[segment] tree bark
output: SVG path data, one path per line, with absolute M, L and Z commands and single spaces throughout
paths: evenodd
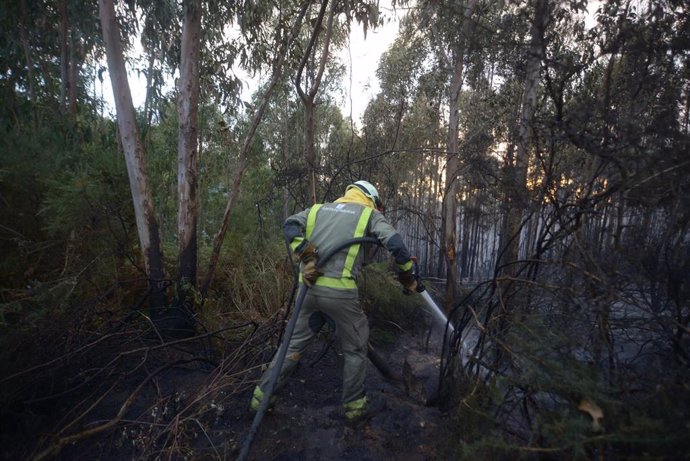
M 152 103 L 154 91 L 153 84 L 154 80 L 153 76 L 155 61 L 154 50 L 147 50 L 148 54 L 148 61 L 146 79 L 146 94 L 144 106 L 144 112 L 147 122 L 147 133 L 149 133 L 152 120 L 152 116 L 153 112 L 152 107 Z M 147 134 L 147 142 L 149 138 Z
M 69 117 L 72 122 L 76 122 L 77 110 L 79 65 L 80 59 L 77 50 L 77 40 L 75 37 L 74 29 L 73 28 L 70 34 L 69 59 L 69 74 L 68 78 L 69 84 L 68 113 Z
M 314 144 L 315 132 L 314 134 L 315 127 L 314 118 L 315 104 L 313 98 L 303 99 L 304 113 L 304 154 L 307 166 L 308 195 L 312 203 L 317 203 L 316 182 L 316 177 L 317 163 Z
M 509 205 L 503 235 L 504 256 L 501 262 L 508 263 L 503 272 L 510 277 L 515 276 L 516 265 L 511 263 L 518 260 L 520 243 L 521 221 L 527 206 L 527 175 L 529 160 L 528 146 L 530 139 L 530 132 L 536 105 L 536 98 L 539 81 L 539 73 L 541 64 L 543 35 L 547 18 L 547 0 L 535 0 L 535 15 L 531 31 L 530 47 L 528 52 L 524 88 L 522 98 L 516 144 L 517 150 L 515 154 L 514 162 L 510 162 L 507 166 L 509 172 L 507 184 Z
M 178 143 L 178 245 L 178 303 L 184 304 L 188 309 L 193 310 L 193 289 L 196 285 L 197 269 L 197 225 L 198 145 L 198 111 L 200 88 L 199 68 L 201 47 L 201 24 L 202 6 L 200 0 L 186 0 L 184 4 L 185 11 L 182 30 L 179 86 L 178 91 L 178 110 L 179 120 Z
M 305 92 L 301 85 L 301 75 L 311 56 L 321 31 L 321 26 L 328 2 L 328 0 L 323 0 L 319 14 L 308 45 L 298 69 L 295 85 L 298 93 L 304 105 L 305 121 L 304 131 L 305 135 L 305 158 L 308 170 L 307 174 L 309 195 L 312 203 L 317 203 L 316 186 L 316 168 L 317 164 L 314 143 L 314 118 L 315 98 L 318 91 L 328 57 L 328 53 L 333 27 L 335 0 L 331 4 L 323 49 L 320 59 L 317 73 L 313 80 L 309 89 Z
M 60 52 L 60 97 L 59 104 L 60 110 L 63 115 L 67 114 L 66 108 L 69 60 L 67 39 L 68 31 L 67 0 L 59 0 L 58 7 L 60 21 L 59 30 Z
M 286 40 L 282 43 L 273 63 L 272 76 L 250 125 L 249 130 L 245 136 L 243 147 L 239 155 L 238 164 L 235 170 L 229 195 L 220 229 L 214 237 L 213 246 L 206 273 L 200 291 L 202 298 L 206 296 L 214 275 L 223 241 L 228 228 L 230 215 L 234 209 L 240 191 L 241 181 L 247 166 L 247 153 L 271 96 L 282 75 L 284 61 L 291 46 L 300 28 L 310 2 L 306 0 L 303 4 L 293 24 L 289 35 Z
M 112 86 L 121 141 L 125 157 L 133 201 L 138 236 L 148 281 L 150 306 L 154 320 L 159 320 L 161 312 L 160 308 L 165 305 L 164 278 L 165 277 L 163 255 L 161 250 L 158 224 L 154 210 L 152 196 L 147 173 L 145 156 L 136 122 L 134 109 L 126 71 L 120 34 L 116 19 L 113 0 L 99 0 L 99 12 L 109 71 Z
M 463 80 L 464 60 L 471 29 L 471 23 L 470 19 L 477 0 L 468 0 L 464 12 L 461 29 L 461 42 L 453 54 L 453 68 L 449 96 L 449 117 L 448 126 L 445 189 L 443 204 L 443 236 L 446 264 L 446 274 L 447 280 L 445 298 L 445 308 L 447 312 L 451 310 L 455 301 L 457 278 L 456 250 L 457 240 L 457 195 L 458 185 L 457 180 L 459 164 L 458 150 L 459 142 L 458 132 L 459 124 L 459 99 Z

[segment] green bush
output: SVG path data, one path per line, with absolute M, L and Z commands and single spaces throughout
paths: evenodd
M 293 290 L 293 279 L 292 272 L 283 242 L 275 240 L 266 242 L 258 247 L 253 243 L 238 239 L 229 238 L 222 252 L 218 265 L 215 278 L 201 313 L 203 322 L 207 323 L 207 328 L 211 330 L 234 324 L 250 321 L 262 323 L 269 319 L 281 308 L 285 307 Z M 208 249 L 204 249 L 200 255 L 200 260 L 207 260 Z
M 405 329 L 413 328 L 423 315 L 421 305 L 423 301 L 417 296 L 409 296 L 404 294 L 400 284 L 397 280 L 394 272 L 389 269 L 389 265 L 385 262 L 366 265 L 359 277 L 358 284 L 362 305 L 374 325 L 373 329 L 378 327 L 384 330 L 400 330 L 393 325 Z

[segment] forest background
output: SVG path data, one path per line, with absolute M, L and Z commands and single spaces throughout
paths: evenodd
M 214 344 L 225 380 L 224 396 L 246 387 L 247 377 L 261 359 L 255 344 L 276 341 L 290 301 L 293 271 L 279 228 L 286 216 L 313 203 L 336 198 L 351 181 L 364 178 L 376 184 L 386 203 L 386 214 L 419 259 L 418 274 L 442 287 L 441 300 L 456 332 L 443 346 L 441 406 L 454 415 L 459 457 L 518 458 L 686 459 L 689 450 L 690 282 L 690 7 L 683 1 L 401 1 L 392 5 L 406 10 L 397 37 L 378 62 L 379 90 L 356 122 L 340 111 L 345 64 L 336 58 L 352 29 L 368 33 L 388 20 L 376 1 L 201 2 L 25 0 L 0 5 L 0 123 L 2 130 L 0 176 L 0 340 L 2 421 L 14 421 L 14 431 L 3 431 L 3 446 L 36 424 L 53 434 L 38 445 L 47 457 L 74 441 L 75 428 L 103 397 L 137 375 L 128 360 L 153 350 L 134 346 L 152 334 L 166 344 L 200 337 Z M 382 283 L 391 289 L 367 294 L 367 304 L 402 324 L 391 305 L 401 302 L 383 256 L 377 255 Z M 58 402 L 105 376 L 121 376 L 111 387 L 97 387 L 57 419 Z M 127 78 L 133 71 L 146 77 L 144 106 L 135 111 Z M 249 101 L 243 100 L 241 80 L 234 69 L 265 76 Z M 106 116 L 101 88 L 106 60 L 117 118 Z M 156 437 L 156 450 L 183 450 L 181 437 Z M 124 424 L 121 414 L 96 428 L 102 433 Z M 137 39 L 142 55 L 132 54 Z

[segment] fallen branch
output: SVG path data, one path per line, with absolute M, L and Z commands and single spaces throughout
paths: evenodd
M 155 370 L 144 379 L 130 395 L 121 406 L 118 412 L 113 419 L 105 423 L 95 427 L 69 436 L 61 437 L 49 447 L 34 457 L 34 461 L 40 461 L 52 458 L 58 455 L 63 448 L 68 445 L 108 430 L 116 426 L 122 419 L 127 411 L 134 402 L 142 389 L 156 376 L 167 369 L 179 363 L 177 361 L 172 364 L 167 364 L 160 367 Z M 83 414 L 76 419 L 80 419 L 85 415 Z M 67 427 L 69 427 L 74 423 L 70 423 Z

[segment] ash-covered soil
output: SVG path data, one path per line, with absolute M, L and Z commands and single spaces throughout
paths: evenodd
M 208 360 L 203 341 L 195 339 L 172 346 L 141 341 L 124 342 L 121 337 L 113 336 L 56 367 L 41 369 L 42 375 L 25 375 L 27 379 L 39 382 L 39 377 L 48 376 L 55 387 L 38 386 L 16 389 L 25 397 L 12 408 L 3 408 L 0 459 L 83 459 L 109 461 L 166 459 L 175 460 L 237 460 L 254 418 L 248 404 L 253 387 L 261 371 L 255 368 L 256 358 Z M 420 317 L 418 333 L 404 331 L 383 335 L 387 342 L 374 348 L 389 370 L 405 379 L 398 381 L 387 380 L 369 360 L 366 385 L 370 411 L 365 421 L 355 425 L 346 424 L 341 402 L 343 360 L 339 343 L 325 330 L 302 357 L 301 364 L 279 392 L 276 406 L 265 415 L 249 451 L 248 460 L 453 460 L 449 418 L 438 409 L 425 403 L 435 393 L 438 376 L 441 332 L 435 331 L 429 336 Z M 253 348 L 270 353 L 268 343 Z
M 313 363 L 314 358 L 321 356 L 324 342 L 317 343 L 279 392 L 279 399 L 272 411 L 267 413 L 255 437 L 248 459 L 259 460 L 420 460 L 453 459 L 447 448 L 448 437 L 447 420 L 438 409 L 425 404 L 428 395 L 434 391 L 435 373 L 438 373 L 438 343 L 425 347 L 425 337 L 402 335 L 393 344 L 375 349 L 384 358 L 392 370 L 402 374 L 405 360 L 408 360 L 408 371 L 405 375 L 406 384 L 385 379 L 372 363 L 368 361 L 367 394 L 369 400 L 370 416 L 364 421 L 352 427 L 345 423 L 341 402 L 342 357 L 337 346 L 333 344 L 317 363 Z M 232 425 L 240 429 L 250 427 L 254 415 L 246 413 Z M 247 430 L 236 432 L 240 445 Z

